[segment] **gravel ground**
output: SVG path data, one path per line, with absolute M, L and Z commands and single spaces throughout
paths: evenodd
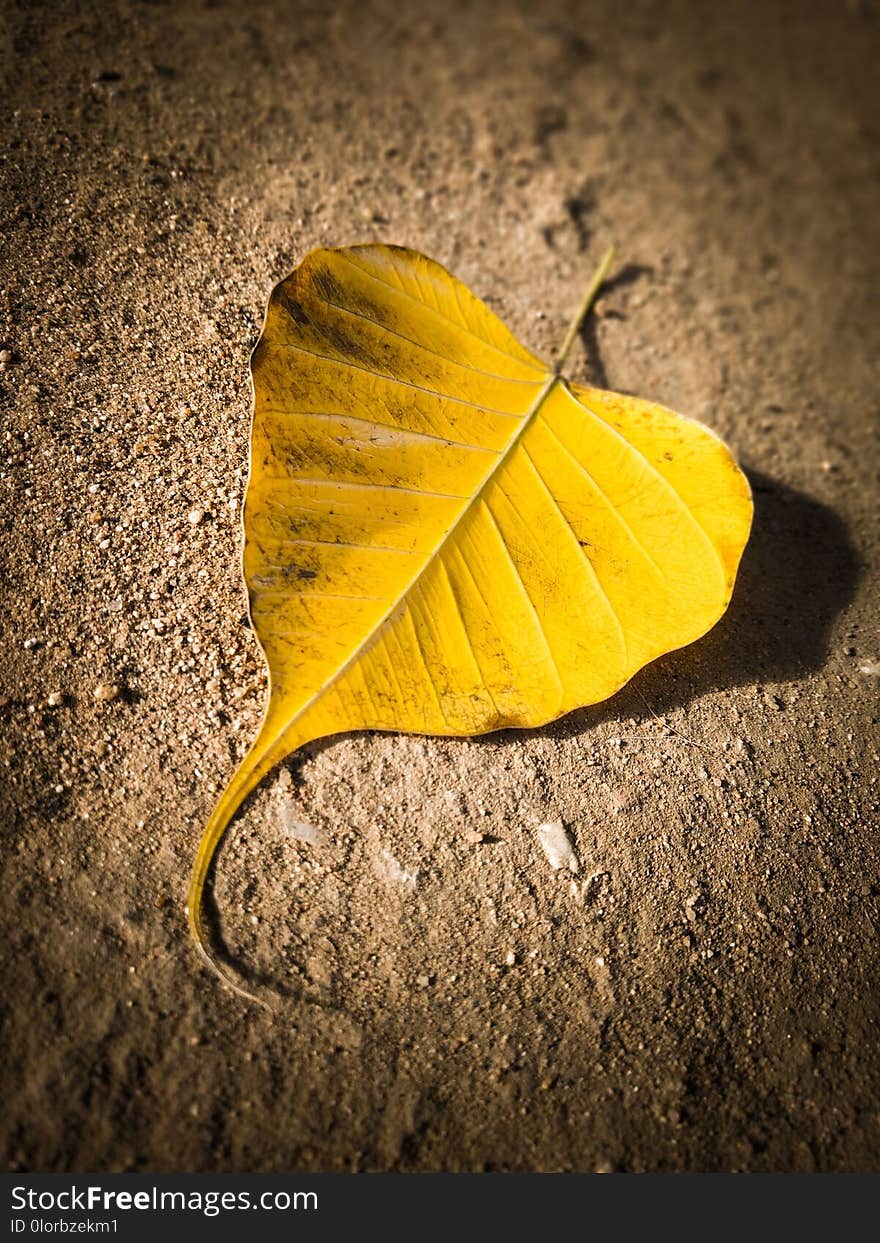
M 3 113 L 0 339 L 2 605 L 3 1144 L 6 1168 L 40 1170 L 876 1170 L 880 1165 L 880 851 L 877 834 L 877 557 L 880 10 L 876 2 L 520 2 L 83 3 L 69 7 L 4 0 L 0 60 Z M 354 735 L 308 746 L 265 783 L 233 827 L 215 877 L 215 933 L 253 976 L 303 996 L 276 1017 L 241 1002 L 198 965 L 182 919 L 186 879 L 202 823 L 259 722 L 266 681 L 247 621 L 238 558 L 250 404 L 248 361 L 269 289 L 316 244 L 397 241 L 434 255 L 483 296 L 527 345 L 552 353 L 598 255 L 615 240 L 622 258 L 575 359 L 574 376 L 655 399 L 712 425 L 734 446 L 756 489 L 756 526 L 729 614 L 707 639 L 648 668 L 611 701 L 543 730 L 467 742 Z M 561 818 L 582 863 L 579 875 L 550 869 L 535 826 Z M 297 820 L 315 826 L 317 843 L 300 841 Z

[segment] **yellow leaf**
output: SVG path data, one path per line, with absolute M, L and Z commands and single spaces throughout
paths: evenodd
M 703 635 L 724 613 L 751 524 L 752 506 L 748 484 L 723 443 L 706 428 L 647 401 L 567 383 L 550 365 L 523 347 L 485 305 L 439 264 L 416 252 L 380 244 L 314 251 L 274 290 L 252 363 L 254 400 L 250 479 L 245 506 L 244 568 L 253 625 L 268 664 L 271 692 L 258 736 L 209 820 L 195 866 L 188 903 L 191 930 L 209 962 L 200 916 L 204 884 L 217 844 L 241 801 L 276 763 L 307 741 L 344 731 L 374 729 L 461 736 L 510 727 L 533 727 L 611 695 L 648 662 Z M 602 277 L 599 273 L 585 299 L 584 312 Z M 565 355 L 582 315 L 565 340 Z

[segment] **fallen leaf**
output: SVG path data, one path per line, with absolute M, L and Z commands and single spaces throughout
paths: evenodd
M 244 565 L 253 627 L 267 660 L 271 690 L 259 734 L 212 814 L 199 849 L 188 900 L 189 923 L 201 953 L 210 963 L 201 921 L 202 891 L 217 844 L 242 800 L 275 764 L 305 742 L 344 731 L 374 729 L 463 736 L 511 727 L 535 727 L 613 694 L 646 663 L 705 634 L 726 609 L 753 515 L 749 486 L 724 444 L 708 429 L 647 401 L 569 383 L 558 372 L 605 271 L 597 273 L 554 367 L 523 347 L 488 308 L 438 263 L 413 251 L 384 245 L 315 250 L 273 292 L 252 364 L 254 399 L 250 478 L 244 510 Z

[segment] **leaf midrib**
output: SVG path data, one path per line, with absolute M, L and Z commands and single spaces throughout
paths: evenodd
M 375 625 L 340 666 L 309 698 L 285 724 L 271 745 L 275 745 L 334 684 L 354 665 L 368 645 L 376 639 L 431 564 L 435 562 L 463 522 L 482 500 L 487 489 L 541 409 L 555 387 L 564 383 L 560 376 L 550 373 L 532 405 L 522 418 L 521 422 L 476 491 L 463 507 L 459 515 Z M 269 665 L 270 697 L 272 692 L 272 673 Z

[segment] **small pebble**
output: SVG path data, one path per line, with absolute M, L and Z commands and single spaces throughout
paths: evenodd
M 61 692 L 53 692 L 48 696 L 47 703 L 49 707 L 57 707 L 63 705 L 64 697 Z
M 462 798 L 459 792 L 451 789 L 446 789 L 443 793 L 443 799 L 453 813 L 460 815 L 464 814 L 464 806 Z
M 188 515 L 188 521 L 194 526 L 199 524 L 204 517 L 204 510 L 197 508 L 193 508 Z
M 281 803 L 279 810 L 280 825 L 282 833 L 288 838 L 319 846 L 324 844 L 328 838 L 326 830 L 298 818 L 293 807 L 286 803 Z
M 512 951 L 508 951 L 505 957 L 505 964 L 509 967 L 516 965 L 517 959 L 516 952 Z
M 96 686 L 93 692 L 94 698 L 100 702 L 112 702 L 117 699 L 120 693 L 120 686 L 110 683 L 101 683 Z
M 415 891 L 417 887 L 419 874 L 418 869 L 404 867 L 400 863 L 387 848 L 382 847 L 376 860 L 378 873 L 385 881 L 411 891 Z
M 553 870 L 567 868 L 575 874 L 579 871 L 579 862 L 574 847 L 561 819 L 539 825 L 536 830 L 538 838 L 550 865 Z

